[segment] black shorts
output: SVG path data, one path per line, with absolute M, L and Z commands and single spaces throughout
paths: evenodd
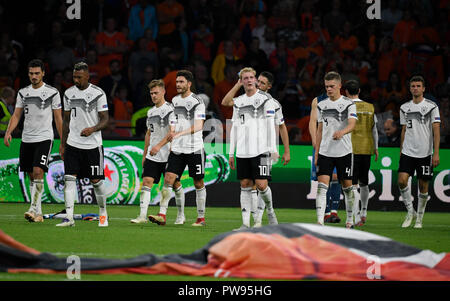
M 353 157 L 353 177 L 352 181 L 353 185 L 355 185 L 360 184 L 364 186 L 368 185 L 369 179 L 369 173 L 371 161 L 371 155 L 354 154 Z
M 194 179 L 197 180 L 203 179 L 205 174 L 205 153 L 203 149 L 199 152 L 191 153 L 187 154 L 170 152 L 167 165 L 166 172 L 170 172 L 176 174 L 180 180 L 187 164 L 189 171 L 189 176 Z
M 146 177 L 150 177 L 154 179 L 153 184 L 158 184 L 162 174 L 163 176 L 166 170 L 167 162 L 157 162 L 150 160 L 146 158 L 144 162 L 143 170 L 142 174 L 142 178 Z
M 348 180 L 352 180 L 353 170 L 353 154 L 349 154 L 342 157 L 329 157 L 318 154 L 317 173 L 318 176 L 325 175 L 332 177 L 333 171 L 335 167 L 339 181 Z
M 48 165 L 49 157 L 51 152 L 53 141 L 51 140 L 46 140 L 41 142 L 31 143 L 22 142 L 20 146 L 20 155 L 19 162 L 20 170 L 24 172 L 32 172 L 34 167 L 39 167 L 45 171 L 43 172 L 48 172 Z
M 432 157 L 431 155 L 423 158 L 417 158 L 408 156 L 404 154 L 401 154 L 400 159 L 398 171 L 399 173 L 402 172 L 408 173 L 413 178 L 415 171 L 417 174 L 417 178 L 420 179 L 427 180 L 427 181 L 431 180 L 433 176 L 433 172 Z
M 265 154 L 262 154 L 256 157 L 248 158 L 236 158 L 237 178 L 239 180 L 246 179 L 250 179 L 254 180 L 259 179 L 264 179 L 271 180 L 271 169 L 272 161 L 271 157 L 269 153 Z
M 65 149 L 64 158 L 64 167 L 66 175 L 77 175 L 77 178 L 82 179 L 82 178 L 97 179 L 103 180 L 105 178 L 104 173 L 104 158 L 103 145 L 97 148 L 91 149 L 81 149 L 68 145 L 67 145 Z

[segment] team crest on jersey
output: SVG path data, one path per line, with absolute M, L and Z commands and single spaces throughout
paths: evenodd
M 337 106 L 339 112 L 341 112 L 344 108 L 344 104 L 338 104 L 338 108 Z
M 192 109 L 193 105 L 192 102 L 188 101 L 188 103 L 187 101 L 185 105 L 186 107 L 186 108 L 188 111 Z
M 87 101 L 90 101 L 92 98 L 93 94 L 89 93 L 87 93 L 86 96 Z
M 422 115 L 425 115 L 426 114 L 428 110 L 427 111 L 427 107 L 423 106 L 422 108 L 421 106 L 421 111 Z
M 41 97 L 41 99 L 45 100 L 46 99 L 48 95 L 47 91 L 42 91 L 40 95 Z

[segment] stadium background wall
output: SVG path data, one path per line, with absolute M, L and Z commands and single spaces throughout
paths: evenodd
M 142 170 L 141 166 L 144 141 L 104 140 L 105 156 L 105 178 L 109 191 L 108 204 L 139 204 L 140 177 Z M 310 168 L 312 156 L 312 147 L 308 145 L 292 145 L 291 150 L 291 162 L 284 167 L 280 161 L 273 165 L 271 187 L 274 198 L 275 208 L 315 208 L 315 186 L 310 180 Z M 205 182 L 207 186 L 207 206 L 216 207 L 239 207 L 239 196 L 240 190 L 235 171 L 229 168 L 226 154 L 228 144 L 204 144 L 207 156 Z M 399 192 L 396 184 L 399 154 L 399 148 L 381 147 L 379 151 L 379 159 L 376 163 L 373 156 L 369 178 L 370 184 L 370 195 L 369 210 L 404 210 L 404 205 L 399 199 Z M 29 181 L 18 169 L 18 159 L 20 139 L 13 139 L 10 148 L 0 145 L 0 202 L 29 202 Z M 450 211 L 450 149 L 440 149 L 440 164 L 434 171 L 433 179 L 430 185 L 430 201 L 427 206 L 427 211 Z M 45 181 L 45 191 L 42 201 L 46 203 L 63 203 L 63 185 L 63 164 L 58 153 L 59 140 L 55 140 L 49 161 L 49 169 Z M 79 203 L 96 203 L 92 186 L 87 179 L 78 182 Z M 186 206 L 195 206 L 195 193 L 192 181 L 185 170 L 181 182 L 186 190 Z M 152 206 L 159 203 L 162 180 L 159 185 L 154 185 L 152 192 Z M 413 196 L 417 201 L 417 181 L 413 179 Z M 280 155 L 284 148 L 280 145 Z M 341 201 L 341 209 L 345 205 Z

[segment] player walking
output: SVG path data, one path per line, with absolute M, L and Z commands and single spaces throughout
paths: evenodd
M 73 80 L 75 85 L 68 89 L 64 94 L 64 111 L 63 132 L 61 144 L 61 154 L 64 161 L 65 175 L 65 179 L 64 194 L 67 217 L 62 223 L 55 225 L 59 227 L 67 227 L 76 225 L 73 218 L 74 210 L 74 204 L 77 194 L 76 178 L 89 178 L 94 186 L 94 191 L 99 208 L 99 227 L 108 227 L 108 219 L 106 207 L 106 189 L 104 181 L 104 159 L 101 130 L 107 127 L 109 117 L 108 112 L 107 99 L 103 90 L 89 82 L 89 67 L 85 62 L 75 63 L 73 74 Z
M 176 81 L 176 87 L 179 94 L 172 99 L 172 104 L 174 108 L 174 119 L 170 120 L 171 130 L 167 137 L 168 141 L 171 142 L 171 149 L 164 178 L 164 186 L 162 190 L 162 197 L 160 205 L 160 213 L 157 215 L 150 215 L 148 220 L 161 225 L 166 222 L 166 216 L 164 212 L 167 208 L 173 189 L 177 189 L 175 183 L 177 178 L 181 179 L 182 174 L 187 164 L 189 171 L 189 176 L 193 179 L 196 190 L 197 220 L 191 226 L 205 226 L 206 189 L 203 180 L 204 176 L 205 156 L 202 133 L 205 116 L 205 105 L 201 99 L 191 92 L 191 87 L 194 79 L 192 73 L 186 70 L 181 70 L 177 72 Z M 184 212 L 181 217 L 179 210 L 177 220 L 184 221 Z
M 317 144 L 317 150 L 315 154 L 315 163 L 317 167 L 318 183 L 316 206 L 318 223 L 323 225 L 325 211 L 327 190 L 333 170 L 336 167 L 338 178 L 343 188 L 345 199 L 347 217 L 346 222 L 346 227 L 349 228 L 353 227 L 353 211 L 354 195 L 352 187 L 352 171 L 353 165 L 351 137 L 351 133 L 355 126 L 357 118 L 355 104 L 348 98 L 340 95 L 341 82 L 341 78 L 338 73 L 333 71 L 326 74 L 324 78 L 326 92 L 328 97 L 317 105 L 318 126 L 316 142 Z
M 358 120 L 354 129 L 351 134 L 353 153 L 353 177 L 352 181 L 355 197 L 354 207 L 355 225 L 360 226 L 364 225 L 366 221 L 369 196 L 368 178 L 371 160 L 371 156 L 375 153 L 375 161 L 378 161 L 378 133 L 376 125 L 377 121 L 373 105 L 360 99 L 359 98 L 360 89 L 359 82 L 355 80 L 348 80 L 345 85 L 345 90 L 347 97 L 355 103 Z M 359 201 L 361 201 L 361 212 L 359 209 Z M 360 189 L 358 193 L 358 184 Z
M 253 182 L 255 182 L 258 192 L 265 204 L 267 209 L 270 224 L 276 224 L 278 222 L 270 219 L 276 219 L 272 201 L 272 194 L 267 182 L 270 178 L 270 174 L 272 162 L 272 154 L 276 154 L 275 129 L 275 105 L 268 94 L 257 89 L 256 84 L 255 70 L 251 68 L 245 68 L 240 71 L 240 79 L 243 85 L 245 93 L 234 99 L 234 103 L 232 123 L 230 138 L 229 160 L 230 166 L 233 170 L 237 165 L 237 176 L 240 181 L 241 190 L 240 199 L 243 223 L 241 228 L 250 228 L 250 213 L 252 202 L 252 191 Z M 234 157 L 236 151 L 236 165 Z
M 48 170 L 48 162 L 53 143 L 54 136 L 52 124 L 52 114 L 55 121 L 56 128 L 60 137 L 62 136 L 62 126 L 61 99 L 58 90 L 42 81 L 45 74 L 45 67 L 43 62 L 37 58 L 28 63 L 28 74 L 31 85 L 19 90 L 15 109 L 7 128 L 4 139 L 4 143 L 8 148 L 12 138 L 11 134 L 17 126 L 24 112 L 24 125 L 20 150 L 19 164 L 21 171 L 28 173 L 31 185 L 30 189 L 31 195 L 31 205 L 29 209 L 25 214 L 25 218 L 31 222 L 43 222 L 41 203 L 41 199 L 44 188 L 44 175 Z
M 151 98 L 155 106 L 149 109 L 147 113 L 147 132 L 145 138 L 145 143 L 143 161 L 143 184 L 140 197 L 140 213 L 138 217 L 130 221 L 133 223 L 144 223 L 148 222 L 147 213 L 151 197 L 151 189 L 154 184 L 158 184 L 163 173 L 164 175 L 170 150 L 170 146 L 167 135 L 170 130 L 170 121 L 174 119 L 173 106 L 165 101 L 165 85 L 163 80 L 152 80 L 149 85 L 150 93 Z M 175 192 L 175 197 L 178 210 L 178 217 L 174 224 L 184 224 L 184 193 L 180 181 L 174 182 Z M 161 207 L 160 213 L 165 215 L 168 207 Z
M 401 152 L 398 173 L 398 185 L 407 210 L 407 215 L 402 225 L 404 228 L 409 227 L 415 217 L 416 217 L 414 228 L 422 228 L 423 217 L 428 199 L 428 187 L 433 175 L 433 168 L 439 165 L 440 125 L 440 116 L 438 106 L 433 102 L 425 98 L 424 99 L 425 81 L 422 76 L 413 76 L 410 81 L 410 91 L 412 95 L 412 100 L 404 104 L 400 108 L 400 124 L 402 125 L 401 140 Z M 408 187 L 408 178 L 413 176 L 416 171 L 419 184 L 419 191 L 417 213 L 414 210 L 411 198 L 411 191 Z

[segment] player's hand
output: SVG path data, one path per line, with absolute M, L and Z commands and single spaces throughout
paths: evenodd
M 439 154 L 435 153 L 434 152 L 432 159 L 432 161 L 433 167 L 437 167 L 439 164 L 440 163 Z
M 88 127 L 90 128 L 86 128 L 81 131 L 80 136 L 88 137 L 89 136 L 93 133 L 94 133 L 94 128 L 92 127 Z
M 150 155 L 153 156 L 157 154 L 159 152 L 160 148 L 161 147 L 155 146 L 150 150 Z
M 230 167 L 232 170 L 235 170 L 235 164 L 234 157 L 229 157 L 229 161 Z
M 10 145 L 10 141 L 11 143 L 12 138 L 11 134 L 7 132 L 6 134 L 5 132 L 4 141 L 5 146 L 9 147 Z
M 379 153 L 377 148 L 375 151 L 375 161 L 377 161 L 379 156 Z
M 344 134 L 343 133 L 342 131 L 337 131 L 333 134 L 333 138 L 334 140 L 338 140 L 342 138 Z
M 60 144 L 59 151 L 61 158 L 61 160 L 64 160 L 64 156 L 65 148 L 62 144 Z
M 176 138 L 176 133 L 174 132 L 169 132 L 167 135 L 167 140 L 170 142 L 172 142 L 173 139 Z
M 283 163 L 283 165 L 287 165 L 290 161 L 290 153 L 287 153 L 285 152 L 282 157 L 281 159 Z

